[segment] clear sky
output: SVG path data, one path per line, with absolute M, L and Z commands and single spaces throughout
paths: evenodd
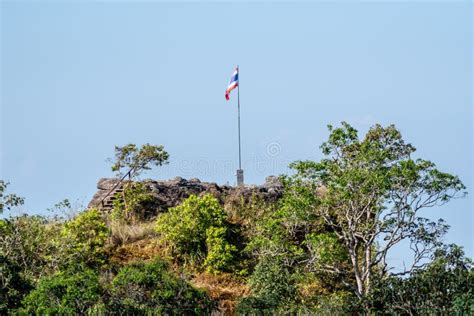
M 289 172 L 286 164 L 297 159 L 321 159 L 319 146 L 328 136 L 326 125 L 347 121 L 364 134 L 373 123 L 396 124 L 407 141 L 418 147 L 417 156 L 434 161 L 440 169 L 460 176 L 471 193 L 468 197 L 424 213 L 432 218 L 444 217 L 452 227 L 446 241 L 460 243 L 473 258 L 473 218 L 472 38 L 472 6 L 471 2 L 380 2 L 250 3 L 82 2 L 1 1 L 1 178 L 11 182 L 10 190 L 26 197 L 25 211 L 41 213 L 65 198 L 87 204 L 96 189 L 97 179 L 113 175 L 105 159 L 112 157 L 114 145 L 153 143 L 164 145 L 171 155 L 170 165 L 147 174 L 149 178 L 164 179 L 178 176 L 222 183 L 234 183 L 237 164 L 237 130 L 236 93 L 226 102 L 224 93 L 234 66 L 240 64 L 243 157 L 246 182 L 259 184 L 269 175 Z

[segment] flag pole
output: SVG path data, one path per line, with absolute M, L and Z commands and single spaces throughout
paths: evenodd
M 239 169 L 241 169 L 241 146 L 240 127 L 240 74 L 239 67 L 237 64 L 238 76 L 239 74 L 238 91 L 238 133 L 239 151 Z
M 237 85 L 238 93 L 238 136 L 239 156 L 239 168 L 237 171 L 237 185 L 240 186 L 244 184 L 244 177 L 242 168 L 241 163 L 241 145 L 240 124 L 240 70 L 238 65 L 237 64 L 238 82 L 238 87 Z

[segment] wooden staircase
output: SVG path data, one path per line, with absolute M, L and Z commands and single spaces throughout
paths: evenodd
M 122 182 L 121 184 L 107 194 L 102 201 L 101 209 L 108 211 L 112 210 L 114 205 L 114 201 L 118 199 L 122 201 L 123 201 L 123 199 L 122 194 L 124 190 L 124 186 Z

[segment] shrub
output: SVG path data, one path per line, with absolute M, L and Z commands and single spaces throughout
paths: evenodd
M 36 289 L 29 293 L 24 299 L 22 303 L 22 308 L 19 310 L 20 314 L 51 315 L 58 314 L 63 315 L 84 314 L 98 302 L 100 298 L 100 289 L 98 276 L 96 272 L 88 268 L 80 267 L 76 270 L 69 269 L 51 276 L 40 279 Z
M 64 227 L 61 233 L 63 238 L 63 242 L 69 247 L 65 250 L 65 263 L 68 264 L 78 262 L 83 262 L 92 267 L 98 267 L 102 265 L 106 262 L 106 255 L 104 246 L 109 235 L 109 231 L 99 211 L 92 209 L 82 213 L 72 220 L 65 223 Z
M 138 262 L 124 267 L 120 270 L 112 282 L 111 291 L 111 300 L 109 304 L 109 311 L 113 313 L 118 312 L 125 314 L 136 315 L 156 315 L 169 314 L 175 315 L 192 314 L 209 314 L 212 306 L 211 302 L 204 293 L 188 285 L 185 281 L 174 276 L 168 269 L 168 265 L 162 260 L 158 258 L 149 263 Z
M 249 284 L 254 295 L 261 297 L 265 296 L 274 297 L 278 300 L 282 298 L 294 296 L 296 292 L 293 277 L 291 272 L 279 258 L 261 258 L 249 280 Z
M 297 293 L 293 275 L 289 269 L 279 257 L 262 257 L 249 279 L 248 283 L 252 291 L 252 296 L 242 299 L 237 308 L 238 314 L 257 314 L 272 315 L 276 313 L 279 307 L 285 307 L 288 309 L 296 304 L 295 298 Z
M 143 183 L 139 182 L 125 182 L 123 193 L 117 193 L 116 199 L 114 201 L 113 206 L 112 217 L 117 220 L 124 220 L 132 222 L 136 222 L 147 218 L 147 209 L 150 209 L 149 205 L 153 203 L 154 199 L 149 190 Z
M 21 300 L 23 296 L 31 290 L 31 284 L 27 281 L 22 278 L 20 274 L 22 268 L 17 264 L 10 261 L 5 257 L 0 254 L 0 314 L 6 314 L 8 310 L 11 310 L 18 307 Z
M 59 258 L 58 247 L 57 241 L 61 227 L 61 223 L 54 221 L 49 221 L 42 217 L 38 216 L 20 216 L 2 220 L 0 220 L 0 254 L 4 256 L 9 262 L 15 262 L 24 278 L 34 282 L 42 275 L 56 271 Z
M 450 308 L 450 313 L 453 315 L 474 315 L 474 289 L 472 286 L 468 291 L 467 293 L 460 294 L 456 295 L 453 301 L 451 309 Z M 474 279 L 473 275 L 470 280 Z M 473 284 L 474 286 L 474 282 L 472 282 Z
M 202 197 L 198 197 L 193 194 L 180 205 L 171 209 L 166 213 L 162 214 L 157 220 L 156 231 L 162 235 L 163 240 L 171 244 L 174 253 L 179 256 L 185 255 L 198 256 L 203 256 L 205 252 L 206 242 L 206 232 L 209 227 L 223 227 L 225 223 L 226 214 L 217 200 L 212 195 L 208 194 Z
M 228 270 L 234 258 L 234 253 L 238 250 L 235 246 L 226 241 L 226 237 L 227 229 L 224 227 L 217 227 L 211 226 L 206 231 L 206 237 L 207 255 L 204 264 L 209 272 L 213 272 L 222 271 Z
M 394 276 L 383 279 L 377 279 L 371 294 L 368 298 L 368 304 L 373 311 L 383 311 L 387 314 L 438 315 L 454 314 L 461 315 L 470 315 L 474 309 L 474 297 L 473 293 L 474 281 L 473 262 L 468 258 L 464 257 L 464 253 L 460 247 L 453 245 L 449 245 L 442 250 L 438 250 L 433 256 L 433 260 L 423 269 L 416 270 L 407 279 Z

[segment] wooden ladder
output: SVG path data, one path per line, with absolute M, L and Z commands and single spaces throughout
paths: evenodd
M 122 194 L 124 190 L 123 184 L 120 184 L 120 185 L 107 195 L 107 196 L 102 202 L 101 208 L 108 211 L 113 209 L 115 199 L 116 201 L 117 199 L 117 198 L 122 201 L 123 201 L 123 199 Z M 118 194 L 119 192 L 120 196 L 117 196 L 117 192 Z

